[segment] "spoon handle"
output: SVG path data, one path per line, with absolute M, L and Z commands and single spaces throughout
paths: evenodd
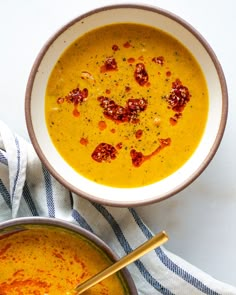
M 80 294 L 82 293 L 89 288 L 103 280 L 136 260 L 150 251 L 158 247 L 164 243 L 168 240 L 168 237 L 164 230 L 153 237 L 137 248 L 110 266 L 97 274 L 86 281 L 82 283 L 75 288 L 75 294 Z

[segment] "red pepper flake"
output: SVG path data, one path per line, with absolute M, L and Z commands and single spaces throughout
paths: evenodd
M 62 104 L 64 102 L 64 98 L 63 97 L 59 97 L 57 100 L 58 105 L 59 104 Z
M 128 58 L 127 62 L 128 60 L 128 63 L 134 63 L 135 62 L 135 58 L 131 58 L 133 57 L 129 58 Z
M 170 118 L 170 123 L 173 127 L 174 126 L 177 124 L 178 119 L 182 117 L 182 113 L 181 112 L 179 113 L 175 113 L 175 115 L 174 116 Z
M 111 92 L 111 90 L 110 89 L 106 89 L 105 93 L 108 94 L 112 93 Z
M 121 150 L 123 145 L 122 142 L 121 142 L 117 144 L 116 147 L 116 148 L 120 150 L 120 148 Z
M 147 100 L 143 98 L 139 99 L 132 98 L 127 101 L 125 107 L 121 106 L 117 104 L 112 100 L 107 97 L 101 96 L 97 98 L 100 103 L 100 105 L 104 110 L 104 115 L 108 118 L 118 123 L 125 122 L 138 123 L 139 121 L 138 117 L 139 113 L 147 109 Z
M 171 125 L 174 126 L 177 124 L 177 120 L 173 117 L 172 116 L 169 120 Z
M 83 146 L 87 146 L 88 142 L 88 139 L 87 138 L 83 138 L 83 136 L 80 140 L 80 144 L 85 145 Z
M 128 109 L 132 112 L 136 112 L 138 113 L 142 111 L 146 110 L 147 106 L 147 100 L 143 98 L 139 99 L 131 98 L 129 100 L 128 98 L 127 105 Z
M 112 47 L 112 50 L 116 51 L 120 49 L 119 48 L 118 45 L 114 44 Z
M 107 125 L 105 121 L 99 121 L 98 126 L 101 131 L 105 130 L 107 127 Z
M 138 63 L 137 65 L 136 63 L 136 68 L 134 74 L 135 80 L 137 81 L 139 85 L 143 86 L 147 83 L 149 78 L 148 75 L 147 70 L 146 72 L 145 65 L 142 63 Z
M 140 129 L 136 131 L 135 136 L 138 140 L 139 139 L 142 137 L 143 133 L 144 132 Z
M 123 107 L 118 105 L 112 100 L 107 97 L 101 96 L 97 98 L 100 103 L 100 105 L 104 110 L 104 112 L 103 112 L 106 117 L 115 121 L 121 122 L 125 122 L 126 121 L 127 113 L 126 109 Z
M 115 133 L 117 131 L 113 128 L 109 131 L 111 131 L 111 133 Z
M 143 61 L 144 59 L 143 55 L 142 57 L 141 55 L 138 59 L 138 60 Z
M 152 61 L 158 64 L 163 65 L 164 63 L 164 57 L 162 56 L 157 56 L 159 57 L 154 57 L 153 56 Z
M 61 97 L 57 98 L 57 103 L 60 104 L 64 102 L 65 101 L 68 103 L 73 103 L 74 105 L 73 115 L 77 117 L 80 115 L 79 111 L 77 110 L 77 106 L 80 105 L 87 100 L 88 94 L 88 90 L 89 89 L 85 88 L 82 90 L 78 89 L 80 88 L 76 88 L 69 92 L 69 94 L 64 97 Z
M 103 73 L 108 71 L 112 71 L 117 70 L 118 66 L 117 68 L 117 63 L 115 59 L 116 58 L 111 57 L 107 57 L 105 61 L 103 66 L 101 66 L 100 71 Z
M 130 42 L 126 41 L 128 42 L 126 42 L 122 45 L 126 48 L 132 47 L 131 46 Z
M 187 103 L 189 102 L 191 95 L 187 87 L 183 85 L 179 79 L 176 79 L 176 81 L 172 83 L 172 88 L 170 93 L 166 98 L 170 108 L 175 111 L 178 112 L 182 112 Z
M 171 71 L 167 71 L 166 74 L 167 77 L 170 77 L 171 75 Z
M 82 90 L 78 89 L 80 88 L 76 88 L 69 92 L 69 94 L 64 97 L 60 97 L 57 99 L 57 103 L 61 104 L 62 103 L 65 101 L 69 103 L 73 103 L 75 105 L 81 104 L 85 101 L 87 100 L 88 94 L 88 90 L 89 89 L 85 88 Z
M 162 149 L 170 145 L 171 143 L 171 139 L 169 138 L 165 139 L 159 139 L 159 141 L 160 145 L 158 146 L 156 150 L 154 150 L 151 154 L 147 155 L 143 155 L 143 153 L 141 152 L 139 152 L 134 149 L 131 150 L 130 153 L 131 158 L 133 166 L 136 167 L 140 167 L 143 163 L 159 153 Z
M 143 162 L 145 161 L 145 156 L 141 153 L 143 152 L 139 152 L 134 149 L 133 148 L 130 152 L 130 154 L 132 161 L 133 166 L 138 167 L 140 167 Z
M 96 161 L 100 163 L 102 162 L 106 162 L 108 163 L 110 162 L 116 158 L 117 152 L 116 148 L 111 145 L 107 143 L 100 143 L 95 149 L 92 154 L 91 157 Z
M 75 105 L 81 104 L 85 101 L 87 100 L 88 94 L 88 90 L 89 89 L 85 88 L 82 90 L 78 89 L 80 88 L 76 88 L 69 92 L 69 93 L 66 97 L 65 95 L 65 100 L 70 103 L 73 103 Z
M 128 92 L 132 89 L 128 86 L 125 86 L 125 91 Z

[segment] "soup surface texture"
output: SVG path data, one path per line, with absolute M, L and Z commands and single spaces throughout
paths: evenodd
M 99 28 L 85 34 L 68 47 L 55 65 L 48 82 L 45 103 L 46 120 L 50 136 L 55 146 L 66 161 L 82 175 L 96 182 L 110 186 L 119 187 L 135 187 L 147 185 L 163 179 L 177 170 L 191 157 L 201 138 L 206 123 L 208 111 L 208 92 L 204 76 L 199 65 L 189 51 L 177 40 L 164 32 L 151 27 L 133 24 L 115 24 Z
M 1 267 L 0 282 L 0 295 L 27 295 L 31 294 L 38 295 L 70 295 L 74 294 L 72 290 L 81 282 L 86 280 L 111 264 L 110 259 L 98 248 L 83 237 L 68 231 L 56 228 L 32 226 L 31 229 L 15 232 L 4 236 L 0 236 L 0 263 Z M 103 295 L 114 294 L 122 295 L 129 294 L 121 276 L 118 274 L 110 277 L 86 291 L 84 294 L 99 294 Z

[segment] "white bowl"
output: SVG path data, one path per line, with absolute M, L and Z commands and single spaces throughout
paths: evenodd
M 103 204 L 115 206 L 135 206 L 157 202 L 175 194 L 184 188 L 200 175 L 207 166 L 216 152 L 222 138 L 226 123 L 228 106 L 227 89 L 223 72 L 218 60 L 212 49 L 204 38 L 190 25 L 178 16 L 159 8 L 147 6 L 126 4 L 103 7 L 92 11 L 80 16 L 64 26 L 47 42 L 40 52 L 33 66 L 27 85 L 25 106 L 27 126 L 32 143 L 38 155 L 53 176 L 72 191 L 88 199 Z M 89 31 L 102 26 L 120 22 L 131 22 L 155 27 L 168 33 L 180 41 L 192 54 L 198 62 L 205 76 L 209 94 L 209 111 L 205 130 L 199 145 L 189 160 L 179 169 L 167 178 L 150 185 L 134 188 L 115 188 L 95 183 L 79 174 L 65 162 L 54 146 L 49 135 L 44 117 L 45 92 L 48 80 L 53 67 L 64 50 L 78 37 Z

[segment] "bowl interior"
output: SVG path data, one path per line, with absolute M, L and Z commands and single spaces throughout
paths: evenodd
M 51 173 L 61 182 L 73 191 L 94 201 L 106 204 L 124 206 L 145 204 L 155 202 L 174 194 L 191 182 L 203 171 L 215 153 L 222 137 L 227 117 L 227 93 L 223 74 L 217 58 L 211 48 L 198 32 L 180 18 L 165 11 L 156 8 L 131 5 L 122 5 L 118 6 L 112 6 L 96 10 L 80 17 L 68 24 L 52 37 L 41 51 L 33 67 L 27 88 L 26 99 L 26 117 L 29 134 L 36 151 Z M 50 139 L 44 117 L 44 100 L 47 83 L 53 67 L 64 50 L 76 39 L 81 35 L 97 27 L 120 22 L 128 22 L 148 25 L 163 30 L 176 38 L 191 52 L 201 67 L 207 83 L 209 95 L 209 112 L 205 131 L 198 147 L 190 159 L 177 171 L 163 180 L 153 184 L 137 188 L 114 188 L 100 185 L 89 180 L 80 175 L 71 168 L 58 153 Z
M 7 221 L 0 224 L 0 239 L 21 231 L 31 230 L 50 229 L 55 230 L 53 229 L 59 230 L 59 234 L 61 232 L 65 239 L 68 239 L 68 235 L 74 236 L 75 235 L 81 239 L 90 244 L 93 248 L 98 249 L 95 251 L 100 251 L 112 262 L 118 261 L 118 258 L 114 252 L 99 238 L 93 234 L 86 230 L 78 226 L 68 222 L 62 220 L 56 219 L 51 219 L 43 217 L 24 217 Z M 132 278 L 126 267 L 119 272 L 120 280 L 124 287 L 127 293 L 133 295 L 137 295 L 137 290 L 135 286 Z M 57 249 L 54 250 L 57 251 Z

